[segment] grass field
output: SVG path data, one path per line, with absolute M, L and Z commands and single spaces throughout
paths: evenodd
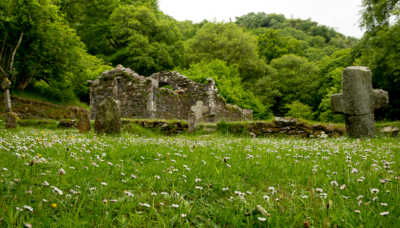
M 12 131 L 0 130 L 0 227 L 198 227 L 396 227 L 400 227 L 400 138 L 379 138 L 356 140 L 344 138 L 324 139 L 273 138 L 255 139 L 213 135 L 207 136 L 141 137 L 125 133 L 120 136 L 97 136 L 93 134 L 83 135 L 74 130 L 45 130 L 29 128 L 22 128 Z

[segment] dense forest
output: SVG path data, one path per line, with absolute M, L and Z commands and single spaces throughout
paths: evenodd
M 210 77 L 214 78 L 221 93 L 228 102 L 253 109 L 256 118 L 264 119 L 270 116 L 291 116 L 314 120 L 340 122 L 343 118 L 330 112 L 330 96 L 341 91 L 341 72 L 345 67 L 353 65 L 366 65 L 373 71 L 374 86 L 389 91 L 391 104 L 377 115 L 381 119 L 399 119 L 400 113 L 400 5 L 398 0 L 363 0 L 361 26 L 367 30 L 361 40 L 343 35 L 333 29 L 309 20 L 289 19 L 279 14 L 251 13 L 236 18 L 234 22 L 225 23 L 204 21 L 198 24 L 188 21 L 178 21 L 160 11 L 157 0 L 1 0 L 0 5 L 0 74 L 3 81 L 11 81 L 11 91 L 33 91 L 60 101 L 80 100 L 87 103 L 89 99 L 88 80 L 98 77 L 100 73 L 118 64 L 128 67 L 142 75 L 148 76 L 156 72 L 167 70 L 176 70 L 194 80 L 201 82 Z

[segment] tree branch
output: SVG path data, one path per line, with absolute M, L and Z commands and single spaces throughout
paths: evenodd
M 3 76 L 8 78 L 8 74 L 0 64 L 0 71 L 5 75 Z M 2 78 L 3 78 L 3 77 L 2 76 Z
M 8 34 L 7 32 L 4 37 L 4 38 L 1 51 L 0 52 L 0 64 L 3 56 L 3 55 L 5 47 L 6 41 L 8 37 L 7 38 Z
M 13 52 L 11 57 L 11 61 L 9 67 L 9 72 L 12 72 L 13 70 L 14 59 L 17 51 L 22 42 L 22 39 L 24 34 L 23 31 L 20 35 L 19 39 L 15 48 Z

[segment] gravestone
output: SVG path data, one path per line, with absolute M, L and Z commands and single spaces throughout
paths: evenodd
M 17 123 L 18 117 L 16 113 L 12 112 L 7 112 L 6 115 L 5 121 L 5 125 L 6 129 L 12 129 L 17 127 Z
M 197 105 L 191 106 L 191 111 L 189 114 L 188 126 L 188 130 L 189 132 L 193 132 L 197 127 L 199 121 L 203 118 L 203 114 L 207 112 L 208 111 L 208 107 L 203 104 L 203 101 L 197 101 L 196 104 Z
M 367 67 L 353 66 L 354 67 L 349 67 L 344 70 L 342 76 L 342 82 L 343 94 L 334 94 L 331 98 L 331 108 L 334 113 L 341 113 L 345 115 L 346 128 L 347 134 L 351 137 L 367 137 L 374 136 L 375 132 L 374 110 L 382 107 L 388 103 L 388 92 L 381 90 L 374 90 L 372 87 L 372 73 Z
M 121 114 L 120 110 L 119 103 L 118 101 L 110 97 L 106 97 L 98 106 L 97 109 L 95 123 L 95 129 L 96 133 L 117 134 L 119 134 L 121 130 Z
M 78 128 L 80 133 L 86 133 L 90 131 L 91 127 L 90 122 L 90 118 L 89 113 L 86 109 L 80 108 L 77 110 Z

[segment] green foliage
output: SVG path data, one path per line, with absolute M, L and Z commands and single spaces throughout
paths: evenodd
M 213 76 L 222 94 L 229 103 L 253 109 L 257 118 L 268 118 L 270 109 L 277 115 L 286 115 L 290 103 L 298 101 L 311 107 L 316 117 L 328 112 L 327 100 L 330 93 L 338 88 L 331 75 L 354 63 L 355 57 L 359 57 L 358 62 L 374 65 L 371 59 L 383 59 L 377 54 L 370 54 L 378 49 L 378 42 L 368 38 L 355 50 L 350 49 L 358 40 L 343 36 L 331 28 L 324 26 L 310 20 L 288 19 L 279 14 L 251 13 L 237 18 L 235 23 L 216 23 L 205 21 L 198 23 L 187 21 L 179 22 L 158 10 L 158 0 L 98 0 L 94 1 L 76 0 L 5 0 L 0 3 L 0 43 L 2 52 L 1 65 L 7 63 L 20 35 L 24 33 L 23 43 L 16 56 L 15 67 L 10 75 L 15 89 L 37 91 L 62 103 L 78 98 L 82 101 L 89 102 L 89 87 L 87 81 L 95 78 L 102 72 L 110 68 L 109 64 L 121 64 L 143 75 L 165 70 L 178 69 L 192 78 L 201 81 Z M 389 75 L 396 75 L 396 64 L 389 64 L 387 72 L 376 78 L 385 78 L 385 83 L 393 82 Z M 396 15 L 398 6 L 390 8 L 389 15 Z M 385 57 L 394 63 L 397 56 L 393 54 Z M 364 6 L 376 6 L 375 2 L 369 3 L 365 1 Z M 374 71 L 379 71 L 383 68 L 375 65 Z M 376 47 L 366 51 L 368 45 L 373 47 L 373 41 Z M 396 46 L 395 40 L 386 47 Z M 372 11 L 364 10 L 365 15 Z M 395 31 L 389 34 L 395 36 Z
M 400 15 L 400 0 L 363 0 L 362 3 L 363 8 L 362 15 L 362 21 L 361 25 L 365 27 L 370 31 L 375 29 L 379 29 L 382 25 L 384 27 L 389 25 L 393 19 L 398 20 Z
M 181 41 L 181 35 L 174 21 L 171 19 L 145 6 L 122 5 L 115 10 L 110 18 L 112 35 L 115 48 L 115 53 L 108 58 L 115 64 L 121 64 L 134 70 L 143 75 L 149 75 L 156 72 L 164 70 L 169 70 L 182 63 L 183 49 L 183 45 Z
M 274 114 L 282 115 L 283 116 L 287 111 L 286 105 L 291 103 L 297 100 L 314 108 L 319 105 L 320 99 L 317 95 L 321 80 L 319 73 L 319 68 L 305 58 L 294 55 L 285 55 L 280 58 L 272 60 L 270 66 L 275 70 L 271 72 L 270 79 L 272 83 L 274 90 L 278 91 L 275 104 L 273 108 Z
M 400 52 L 397 50 L 400 50 L 400 21 L 390 27 L 381 27 L 374 31 L 368 32 L 363 38 L 360 43 L 355 49 L 359 54 L 358 63 L 367 66 L 373 71 L 373 83 L 375 88 L 379 88 L 389 91 L 390 103 L 388 107 L 377 112 L 377 118 L 398 119 L 400 112 L 400 87 L 398 86 L 400 81 Z
M 262 34 L 258 36 L 258 44 L 259 52 L 260 56 L 264 57 L 268 63 L 273 59 L 278 58 L 284 55 L 289 54 L 304 55 L 304 50 L 307 43 L 303 42 L 291 37 L 287 37 L 281 34 L 279 30 L 271 29 L 265 29 Z
M 185 42 L 185 64 L 189 65 L 192 63 L 217 59 L 225 61 L 228 65 L 237 64 L 239 68 L 240 74 L 243 80 L 246 80 L 262 75 L 265 65 L 258 56 L 257 51 L 257 44 L 256 37 L 233 23 L 207 23 L 200 28 L 194 37 Z
M 191 79 L 198 82 L 206 82 L 207 78 L 212 78 L 215 82 L 220 94 L 225 98 L 228 103 L 235 104 L 243 108 L 252 109 L 256 118 L 266 118 L 270 115 L 269 108 L 266 104 L 262 104 L 260 100 L 251 92 L 244 89 L 241 83 L 241 77 L 240 79 L 239 69 L 237 65 L 229 65 L 225 62 L 217 59 L 210 62 L 202 62 L 191 65 L 189 69 L 176 69 Z
M 293 117 L 296 118 L 300 118 L 308 120 L 312 120 L 313 119 L 313 115 L 312 108 L 309 106 L 298 101 L 295 101 L 285 106 L 289 111 L 287 112 L 287 116 Z
M 161 134 L 161 132 L 159 130 L 155 129 L 147 129 L 137 124 L 133 123 L 130 123 L 125 126 L 124 127 L 124 131 L 128 132 L 135 135 L 145 137 L 153 137 L 160 136 Z
M 0 19 L 1 42 L 11 46 L 5 48 L 11 51 L 15 43 L 13 42 L 20 34 L 24 34 L 21 45 L 15 59 L 15 71 L 11 79 L 15 88 L 23 90 L 30 84 L 34 84 L 34 82 L 39 82 L 47 84 L 48 90 L 55 92 L 48 95 L 57 99 L 62 100 L 74 99 L 75 95 L 83 96 L 87 96 L 87 86 L 81 84 L 87 79 L 94 78 L 94 74 L 98 73 L 99 68 L 105 69 L 104 65 L 102 61 L 86 53 L 85 45 L 81 42 L 74 29 L 70 28 L 56 6 L 50 1 L 27 0 L 23 1 L 9 0 L 6 10 L 7 17 Z

